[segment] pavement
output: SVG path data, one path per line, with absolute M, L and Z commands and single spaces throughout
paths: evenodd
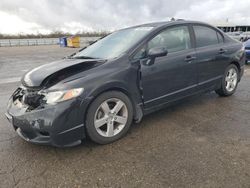
M 20 47 L 0 48 L 0 187 L 26 187 L 121 187 L 190 187 L 194 188 L 219 187 L 233 188 L 237 187 L 250 188 L 250 182 L 250 66 L 246 66 L 246 71 L 235 95 L 227 98 L 218 97 L 214 92 L 186 99 L 170 107 L 145 117 L 141 123 L 133 125 L 126 137 L 114 143 L 102 147 L 87 140 L 79 146 L 71 148 L 56 148 L 48 146 L 40 146 L 28 143 L 21 139 L 15 132 L 4 116 L 7 100 L 11 94 L 19 84 L 20 77 L 28 70 L 37 66 L 60 58 L 69 55 L 78 49 L 62 48 L 55 46 L 36 46 L 34 47 Z

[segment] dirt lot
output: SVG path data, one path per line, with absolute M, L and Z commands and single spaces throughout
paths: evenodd
M 88 141 L 77 147 L 60 149 L 46 146 L 39 146 L 28 143 L 19 138 L 5 118 L 6 103 L 13 90 L 19 85 L 18 81 L 21 75 L 29 69 L 72 53 L 77 49 L 67 49 L 54 46 L 41 46 L 39 47 L 22 47 L 0 48 L 0 187 L 94 187 L 225 187 L 229 188 L 242 187 L 250 188 L 250 67 L 246 67 L 245 75 L 235 95 L 228 98 L 221 98 L 213 93 L 187 99 L 178 104 L 145 117 L 140 124 L 135 124 L 126 137 L 115 143 L 104 146 L 96 145 Z

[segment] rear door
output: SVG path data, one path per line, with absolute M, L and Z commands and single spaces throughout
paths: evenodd
M 196 45 L 197 69 L 198 67 L 198 80 L 200 89 L 208 89 L 214 87 L 218 82 L 221 78 L 224 73 L 225 68 L 229 60 L 229 57 L 225 54 L 227 54 L 227 50 L 225 49 L 223 36 L 222 36 L 220 32 L 211 27 L 203 25 L 193 25 L 193 29 L 195 37 Z

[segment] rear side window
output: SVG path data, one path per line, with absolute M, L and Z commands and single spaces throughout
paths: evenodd
M 167 29 L 156 36 L 151 40 L 148 43 L 148 50 L 149 50 L 155 47 L 165 47 L 168 51 L 169 53 L 174 52 L 185 50 L 190 48 L 191 46 L 189 31 L 189 30 L 187 26 L 178 26 L 176 27 L 175 27 Z
M 219 43 L 217 33 L 218 32 L 213 29 L 205 26 L 193 26 L 195 34 L 196 40 L 196 47 L 202 47 L 212 45 L 218 44 Z

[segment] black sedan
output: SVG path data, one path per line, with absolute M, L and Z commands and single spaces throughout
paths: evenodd
M 173 102 L 189 96 L 210 91 L 214 91 L 221 96 L 230 96 L 235 92 L 244 72 L 245 56 L 243 44 L 232 39 L 216 28 L 205 23 L 181 20 L 175 21 L 146 24 L 120 30 L 113 33 L 99 40 L 75 54 L 61 60 L 38 67 L 25 74 L 21 80 L 21 84 L 9 99 L 6 115 L 18 134 L 27 141 L 38 144 L 47 144 L 55 146 L 71 146 L 79 144 L 86 136 L 96 143 L 107 144 L 117 140 L 125 135 L 129 129 L 133 121 L 138 122 L 147 114 L 167 106 Z

